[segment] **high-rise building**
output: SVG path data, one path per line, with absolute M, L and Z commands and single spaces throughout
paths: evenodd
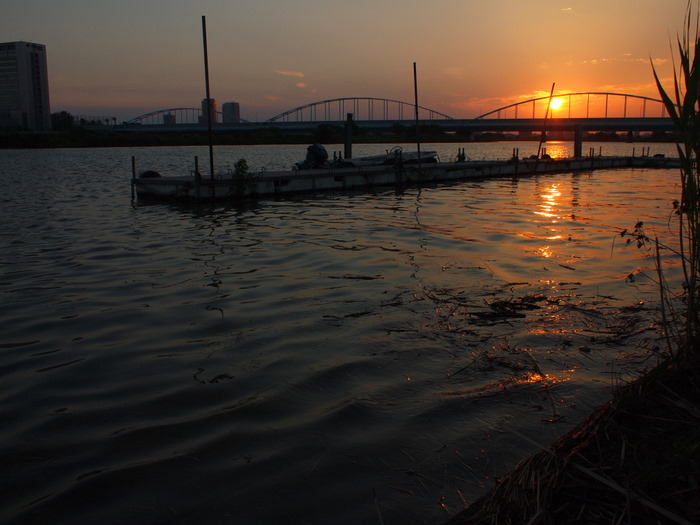
M 222 105 L 223 123 L 228 124 L 236 124 L 240 123 L 240 107 L 239 103 L 235 102 L 227 102 Z
M 50 131 L 51 125 L 46 49 L 45 45 L 26 42 L 9 42 L 0 44 L 0 128 L 17 128 L 35 131 Z
M 208 124 L 207 115 L 207 111 L 211 112 L 210 113 L 211 123 L 213 124 L 217 123 L 217 104 L 215 99 L 202 99 L 201 108 L 202 108 L 202 112 L 199 118 L 199 124 Z

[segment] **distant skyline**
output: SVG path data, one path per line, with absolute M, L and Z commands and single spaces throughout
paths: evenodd
M 650 63 L 650 58 L 669 86 L 672 77 L 675 39 L 683 24 L 687 0 L 503 0 L 494 3 L 481 0 L 357 0 L 350 2 L 335 0 L 199 0 L 122 0 L 118 2 L 102 0 L 5 0 L 0 21 L 0 41 L 28 41 L 47 45 L 51 112 L 67 111 L 75 115 L 114 116 L 120 122 L 151 111 L 175 107 L 198 107 L 204 97 L 201 28 L 201 15 L 207 16 L 211 93 L 220 106 L 227 101 L 239 102 L 244 120 L 260 121 L 297 106 L 333 98 L 370 97 L 413 101 L 413 62 L 417 62 L 420 104 L 457 118 L 469 118 L 517 101 L 548 94 L 554 81 L 557 93 L 596 91 L 619 92 L 658 98 Z

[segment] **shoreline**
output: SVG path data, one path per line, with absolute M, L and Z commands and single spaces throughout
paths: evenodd
M 444 525 L 491 524 L 635 523 L 641 524 L 676 523 L 689 525 L 700 522 L 700 395 L 700 357 L 690 356 L 665 358 L 652 369 L 619 389 L 611 400 L 595 409 L 584 421 L 553 443 L 521 461 L 484 495 L 447 521 Z
M 17 131 L 0 131 L 0 149 L 90 148 L 109 147 L 208 146 L 209 138 L 205 132 L 180 133 L 152 131 L 135 131 L 104 129 L 79 129 L 41 133 Z M 295 144 L 306 145 L 314 143 L 331 144 L 341 144 L 346 140 L 342 128 L 328 130 L 320 126 L 314 133 L 289 133 L 274 128 L 268 131 L 247 131 L 229 132 L 215 131 L 213 135 L 213 145 L 219 146 L 230 145 L 278 145 Z M 441 143 L 474 144 L 496 142 L 532 142 L 534 138 L 507 134 L 485 134 L 475 137 L 458 134 L 430 133 L 421 129 L 421 144 Z M 609 142 L 651 144 L 679 142 L 677 137 L 668 135 L 640 137 L 631 142 L 626 137 L 609 133 L 591 134 L 583 139 L 587 142 Z M 363 134 L 357 132 L 353 138 L 353 143 L 358 144 L 392 143 L 399 144 L 416 144 L 414 133 Z M 550 142 L 560 140 L 551 137 Z

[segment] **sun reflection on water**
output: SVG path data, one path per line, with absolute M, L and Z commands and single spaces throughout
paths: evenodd
M 547 155 L 554 159 L 571 158 L 573 153 L 570 147 L 570 143 L 560 142 L 546 142 L 545 148 Z
M 538 208 L 535 212 L 535 214 L 554 219 L 550 222 L 556 223 L 560 218 L 556 212 L 556 208 L 562 195 L 562 194 L 558 187 L 558 184 L 554 183 L 547 187 L 540 195 L 542 201 L 538 206 Z

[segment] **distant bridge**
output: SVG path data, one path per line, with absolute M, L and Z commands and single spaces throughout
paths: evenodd
M 418 120 L 420 125 L 428 125 L 452 132 L 473 133 L 526 132 L 557 131 L 574 133 L 575 149 L 579 149 L 585 133 L 595 131 L 626 132 L 672 132 L 674 128 L 661 100 L 636 95 L 601 92 L 582 92 L 538 97 L 504 106 L 470 119 L 457 119 L 438 111 L 418 105 Z M 364 97 L 331 99 L 308 104 L 291 109 L 262 122 L 221 123 L 220 117 L 215 124 L 216 131 L 244 129 L 251 130 L 277 127 L 292 131 L 307 131 L 316 129 L 320 124 L 343 125 L 348 113 L 352 113 L 354 122 L 364 129 L 385 130 L 397 125 L 414 124 L 416 117 L 415 104 L 398 100 Z M 193 131 L 202 129 L 201 108 L 171 108 L 151 112 L 129 120 L 122 129 L 138 129 L 154 131 Z
M 568 93 L 551 96 L 544 96 L 515 103 L 490 111 L 481 115 L 474 120 L 489 118 L 514 118 L 553 118 L 628 118 L 669 117 L 662 100 L 637 95 L 602 92 L 583 92 L 581 93 Z
M 279 114 L 267 120 L 268 123 L 277 122 L 318 122 L 345 121 L 347 113 L 352 113 L 355 121 L 392 121 L 415 120 L 416 116 L 416 104 L 396 100 L 380 98 L 363 97 L 361 98 L 337 98 L 312 103 L 297 107 Z M 452 121 L 452 117 L 440 112 L 418 105 L 418 118 L 425 120 L 447 119 Z
M 439 111 L 418 105 L 418 120 L 422 123 L 439 123 L 443 127 L 451 128 L 456 125 L 486 120 L 511 121 L 553 119 L 589 119 L 597 121 L 608 119 L 669 118 L 663 103 L 660 99 L 628 94 L 597 92 L 559 94 L 552 97 L 544 96 L 518 102 L 489 111 L 475 118 L 457 119 Z M 365 97 L 330 99 L 307 104 L 283 112 L 259 124 L 324 123 L 334 123 L 345 122 L 347 113 L 352 113 L 355 122 L 385 124 L 416 120 L 416 108 L 414 104 L 399 100 Z M 128 125 L 161 126 L 203 124 L 201 108 L 173 108 L 156 110 L 131 119 L 124 124 Z M 222 125 L 222 113 L 217 111 L 217 127 Z M 244 125 L 255 124 L 243 120 Z
M 291 109 L 268 119 L 265 123 L 302 122 L 322 122 L 345 121 L 347 113 L 353 113 L 355 120 L 381 121 L 410 120 L 415 121 L 415 105 L 411 103 L 389 99 L 365 97 L 355 98 L 338 98 L 311 103 Z M 128 120 L 124 124 L 129 125 L 162 126 L 169 125 L 206 124 L 202 119 L 202 108 L 167 108 L 153 111 Z M 419 112 L 419 118 L 430 120 L 441 119 L 452 119 L 448 115 L 426 107 L 418 106 Z M 217 111 L 216 125 L 222 124 L 223 118 L 222 112 Z
M 485 113 L 473 119 L 457 119 L 438 111 L 418 105 L 418 119 L 422 121 L 445 120 L 456 121 L 475 120 L 491 118 L 529 118 L 533 119 L 549 117 L 590 118 L 664 117 L 668 116 L 661 100 L 643 96 L 605 92 L 581 92 L 560 94 L 552 97 L 544 96 L 514 103 Z M 388 98 L 338 98 L 311 103 L 288 110 L 269 119 L 265 122 L 340 122 L 346 120 L 346 113 L 353 113 L 354 121 L 392 121 L 415 120 L 415 104 Z

